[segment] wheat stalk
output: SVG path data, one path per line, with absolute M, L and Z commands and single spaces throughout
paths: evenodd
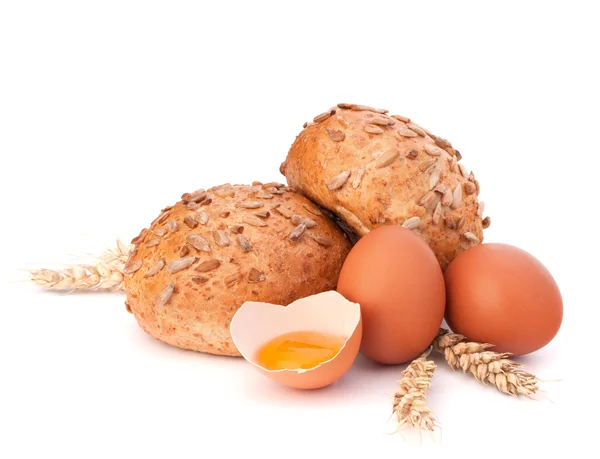
M 117 240 L 116 248 L 109 249 L 107 250 L 99 256 L 97 258 L 107 263 L 114 263 L 118 267 L 121 272 L 128 260 L 130 252 L 131 252 L 132 246 L 126 244 L 119 240 Z
M 500 392 L 516 396 L 522 395 L 530 397 L 537 393 L 539 379 L 534 375 L 522 369 L 522 365 L 510 360 L 511 353 L 499 353 L 487 350 L 494 346 L 487 343 L 468 342 L 463 335 L 452 333 L 445 329 L 440 329 L 438 337 L 434 340 L 433 347 L 436 351 L 444 355 L 446 361 L 452 369 L 462 369 L 465 374 L 468 370 L 477 380 L 485 384 L 490 383 L 496 387 Z
M 403 376 L 399 382 L 399 387 L 394 395 L 393 412 L 396 415 L 398 423 L 398 430 L 405 424 L 415 427 L 421 430 L 433 431 L 438 425 L 436 418 L 433 412 L 428 408 L 426 400 L 426 393 L 430 386 L 436 366 L 434 362 L 427 359 L 431 351 L 431 347 L 411 363 L 403 372 Z
M 131 248 L 118 239 L 116 247 L 108 250 L 96 257 L 97 263 L 93 265 L 89 264 L 76 264 L 61 270 L 43 269 L 29 271 L 31 281 L 35 284 L 50 290 L 74 291 L 75 290 L 114 291 L 123 289 L 123 270 L 127 261 Z

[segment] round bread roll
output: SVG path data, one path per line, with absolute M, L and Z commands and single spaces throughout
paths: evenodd
M 460 253 L 483 240 L 483 231 L 490 223 L 489 217 L 482 218 L 483 202 L 478 202 L 479 184 L 474 175 L 460 163 L 461 155 L 447 140 L 436 136 L 402 116 L 388 115 L 386 110 L 351 104 L 341 104 L 314 118 L 297 137 L 280 169 L 288 184 L 341 219 L 340 223 L 357 239 L 379 225 L 398 224 L 413 230 L 429 244 L 443 269 Z
M 245 301 L 258 301 L 286 305 L 297 299 L 335 288 L 342 265 L 351 247 L 349 239 L 334 222 L 307 199 L 281 184 L 256 182 L 251 186 L 228 184 L 183 195 L 181 201 L 171 207 L 166 207 L 158 217 L 131 242 L 134 246 L 125 269 L 126 306 L 147 334 L 176 347 L 214 354 L 235 356 L 240 355 L 230 336 L 229 325 L 234 314 Z

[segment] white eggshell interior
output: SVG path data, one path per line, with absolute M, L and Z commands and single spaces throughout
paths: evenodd
M 271 340 L 283 334 L 296 331 L 312 331 L 331 334 L 345 337 L 346 341 L 351 337 L 360 320 L 360 308 L 359 304 L 351 302 L 336 291 L 328 291 L 297 300 L 287 306 L 258 302 L 247 302 L 243 304 L 233 317 L 230 326 L 230 332 L 234 343 L 244 358 L 255 365 L 265 369 L 255 360 L 261 347 Z M 273 371 L 294 371 L 300 373 L 314 369 L 307 369 L 292 370 L 270 370 Z

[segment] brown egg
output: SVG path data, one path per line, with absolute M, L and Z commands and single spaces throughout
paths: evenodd
M 426 243 L 410 230 L 394 225 L 379 226 L 360 239 L 350 252 L 342 268 L 338 282 L 338 291 L 349 300 L 360 304 L 363 324 L 363 332 L 360 352 L 378 363 L 395 364 L 407 362 L 416 357 L 428 347 L 436 335 L 444 315 L 445 295 L 443 274 L 434 254 Z
M 535 257 L 520 249 L 506 244 L 491 243 L 476 246 L 461 254 L 451 263 L 445 272 L 447 295 L 446 320 L 454 332 L 465 335 L 469 340 L 494 344 L 494 350 L 500 352 L 510 352 L 516 355 L 528 354 L 541 348 L 551 341 L 558 331 L 562 322 L 563 310 L 562 298 L 557 284 L 547 269 Z

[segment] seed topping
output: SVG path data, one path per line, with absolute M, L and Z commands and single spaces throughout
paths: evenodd
M 313 120 L 314 123 L 319 123 L 327 119 L 332 116 L 336 112 L 335 109 L 332 109 L 328 111 L 320 114 L 316 116 Z
M 451 206 L 453 199 L 453 190 L 449 187 L 443 194 L 442 201 L 441 201 L 443 205 L 448 207 Z
M 293 215 L 293 211 L 287 208 L 280 205 L 280 204 L 276 204 L 271 207 L 271 209 L 276 211 L 283 216 L 288 219 Z
M 285 187 L 285 185 L 281 183 L 277 182 L 271 182 L 263 184 L 263 187 L 264 189 L 275 188 L 275 189 Z
M 159 228 L 154 228 L 152 231 L 154 234 L 160 237 L 164 236 L 165 235 L 167 231 L 166 229 L 162 227 L 157 227 Z
M 259 212 L 255 212 L 254 214 L 259 217 L 265 219 L 270 217 L 270 212 L 268 211 L 257 211 Z
M 156 301 L 157 302 L 157 306 L 162 307 L 164 307 L 171 299 L 174 292 L 175 288 L 174 284 L 170 284 L 162 290 L 159 294 Z
M 246 200 L 237 203 L 237 206 L 242 208 L 249 209 L 256 209 L 262 207 L 263 207 L 264 204 L 260 201 L 250 200 Z
M 329 247 L 332 245 L 332 241 L 328 238 L 323 236 L 317 235 L 311 235 L 312 239 L 313 239 L 321 246 L 325 247 Z
M 306 229 L 307 226 L 305 222 L 303 222 L 299 224 L 289 233 L 288 237 L 290 241 L 294 242 L 298 241 Z
M 194 271 L 201 272 L 207 272 L 215 269 L 219 267 L 221 263 L 218 259 L 212 259 L 203 262 L 196 267 Z
M 233 197 L 235 194 L 235 190 L 231 187 L 220 187 L 222 188 L 217 188 L 211 191 L 217 196 L 220 197 Z
M 372 124 L 368 124 L 363 127 L 363 129 L 364 131 L 371 134 L 381 134 L 385 132 L 381 127 Z
M 336 190 L 342 187 L 348 179 L 350 176 L 351 172 L 348 170 L 342 172 L 335 176 L 328 182 L 327 186 L 329 190 Z
M 241 233 L 237 235 L 237 240 L 242 250 L 242 251 L 247 252 L 251 250 L 251 245 L 245 236 L 244 237 Z
M 140 243 L 144 238 L 146 235 L 148 231 L 145 227 L 144 229 L 142 229 L 138 235 L 131 240 L 131 244 L 136 245 Z
M 391 117 L 396 119 L 402 122 L 406 123 L 410 123 L 411 119 L 400 115 L 391 115 Z
M 306 228 L 313 228 L 317 226 L 317 223 L 313 220 L 309 218 L 295 214 L 291 216 L 291 221 L 294 225 L 298 225 L 305 222 Z
M 405 156 L 409 159 L 416 159 L 418 156 L 418 151 L 415 149 L 409 149 Z
M 436 136 L 432 136 L 433 139 L 437 146 L 438 146 L 443 149 L 448 150 L 452 150 L 452 146 L 450 142 L 447 140 L 443 138 Z
M 463 238 L 464 237 L 469 241 L 476 243 L 479 243 L 480 241 L 480 240 L 476 235 L 471 232 L 466 232 L 464 233 L 463 234 Z
M 432 211 L 435 207 L 439 200 L 439 194 L 433 191 L 430 191 L 424 195 L 419 204 L 427 209 L 427 211 Z
M 192 229 L 197 227 L 198 226 L 198 222 L 192 217 L 188 215 L 184 219 L 184 224 L 190 228 Z
M 187 268 L 193 264 L 198 258 L 193 256 L 191 257 L 187 257 L 178 259 L 171 262 L 168 266 L 169 272 L 174 273 L 178 272 Z
M 432 220 L 435 225 L 437 225 L 440 221 L 442 210 L 442 203 L 440 202 L 439 201 L 435 208 L 432 216 Z
M 188 245 L 184 245 L 181 249 L 179 254 L 181 259 L 187 256 L 190 252 L 191 251 L 189 246 Z
M 481 218 L 483 214 L 485 206 L 485 204 L 482 200 L 480 203 L 479 201 L 477 212 L 477 216 Z
M 260 227 L 264 227 L 268 224 L 262 219 L 255 216 L 249 215 L 243 215 L 242 218 L 242 222 L 248 224 L 252 226 Z
M 164 258 L 159 259 L 155 264 L 150 267 L 144 277 L 151 277 L 155 275 L 159 272 L 164 268 L 166 263 L 165 262 Z
M 203 237 L 196 234 L 189 234 L 186 238 L 186 242 L 198 251 L 211 252 L 211 249 L 207 241 Z
M 411 123 L 407 123 L 407 127 L 418 134 L 419 135 L 423 137 L 427 137 L 427 133 L 419 126 L 415 124 Z
M 230 245 L 230 241 L 225 231 L 221 230 L 217 230 L 213 232 L 213 236 L 216 244 L 221 247 L 229 246 Z
M 373 125 L 384 126 L 394 125 L 396 121 L 390 118 L 375 118 L 370 120 L 369 119 L 368 123 Z
M 234 274 L 229 276 L 225 278 L 225 284 L 227 287 L 231 287 L 236 283 L 242 278 L 242 274 L 240 273 L 236 273 Z
M 465 192 L 467 195 L 471 195 L 475 193 L 476 191 L 476 187 L 474 183 L 470 182 L 466 182 L 464 185 L 464 188 Z
M 450 206 L 451 209 L 456 209 L 460 206 L 462 199 L 462 187 L 460 183 L 455 186 L 455 187 L 453 191 L 453 197 L 452 202 Z
M 456 156 L 453 156 L 451 160 L 450 167 L 450 169 L 453 173 L 456 170 L 457 162 L 458 161 Z
M 244 233 L 243 232 L 244 230 L 244 226 L 238 225 L 228 225 L 228 229 L 230 229 L 233 233 L 238 234 Z
M 425 150 L 428 155 L 433 156 L 441 156 L 444 152 L 443 150 L 436 146 L 431 144 L 426 144 L 425 146 Z
M 418 134 L 413 131 L 404 125 L 399 125 L 398 130 L 399 134 L 404 137 L 411 138 L 418 137 Z
M 440 178 L 442 170 L 440 166 L 436 165 L 431 169 L 430 174 L 431 172 L 429 183 L 429 189 L 431 190 L 435 188 L 438 185 Z
M 388 110 L 382 109 L 378 109 L 368 106 L 364 105 L 352 104 L 347 104 L 343 103 L 345 104 L 338 104 L 338 107 L 358 111 L 369 111 L 381 114 L 384 114 L 388 112 Z
M 160 239 L 158 238 L 155 238 L 148 240 L 145 242 L 145 246 L 148 247 L 153 247 L 159 245 L 160 241 Z
M 199 284 L 203 284 L 207 282 L 208 280 L 208 278 L 202 276 L 192 275 L 188 277 L 192 280 L 192 282 Z
M 250 283 L 254 283 L 263 282 L 266 278 L 264 274 L 260 271 L 254 268 L 251 268 L 248 277 Z
M 182 199 L 184 203 L 192 202 L 197 203 L 198 203 L 205 199 L 207 195 L 205 190 L 203 189 L 199 189 L 192 193 L 186 193 L 181 196 Z
M 388 166 L 394 162 L 399 156 L 399 151 L 387 151 L 371 162 L 372 167 L 377 168 L 382 168 Z
M 179 228 L 179 224 L 175 220 L 171 219 L 167 221 L 166 226 L 167 230 L 172 233 L 176 232 Z
M 143 263 L 141 259 L 137 259 L 139 260 L 131 261 L 124 267 L 123 272 L 126 274 L 132 274 L 136 272 L 142 267 L 142 263 Z
M 340 142 L 345 140 L 345 135 L 344 131 L 327 128 L 327 133 L 331 140 L 335 142 Z
M 170 215 L 170 211 L 168 210 L 163 212 L 162 212 L 157 219 L 157 223 L 160 224 L 164 222 L 169 216 Z
M 408 229 L 413 230 L 418 228 L 421 220 L 418 216 L 415 216 L 408 218 L 402 225 L 403 228 L 407 228 Z
M 322 213 L 317 209 L 307 204 L 303 204 L 303 206 L 307 211 L 316 216 L 322 216 Z

